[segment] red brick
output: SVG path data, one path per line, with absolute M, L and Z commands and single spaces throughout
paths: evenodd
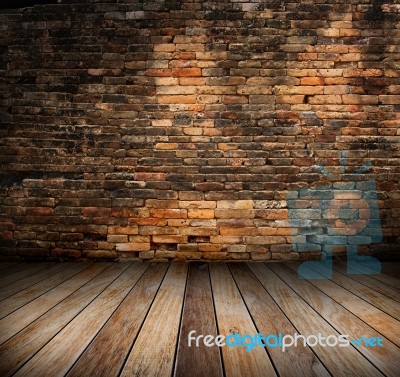
M 151 216 L 162 218 L 171 219 L 184 219 L 188 217 L 186 209 L 151 209 L 150 212 Z
M 214 210 L 212 209 L 189 209 L 188 212 L 188 218 L 203 219 L 210 219 L 214 218 Z
M 199 68 L 176 68 L 172 69 L 172 76 L 175 77 L 194 77 L 201 76 L 201 69 Z
M 150 243 L 121 243 L 116 245 L 116 250 L 122 252 L 131 252 L 146 251 L 150 250 Z
M 112 212 L 111 208 L 91 207 L 87 207 L 82 209 L 82 215 L 86 217 L 104 217 L 111 216 L 111 212 Z
M 153 242 L 156 243 L 174 243 L 179 244 L 187 242 L 187 236 L 179 235 L 154 235 L 153 238 Z
M 147 76 L 156 77 L 167 77 L 172 76 L 172 70 L 170 69 L 148 69 L 146 70 L 146 74 Z
M 137 172 L 139 173 L 134 173 L 134 179 L 140 181 L 162 181 L 166 179 L 167 175 L 166 173 L 153 173 Z
M 26 209 L 26 213 L 27 215 L 40 216 L 49 216 L 54 215 L 54 210 L 53 208 L 45 207 L 32 207 Z
M 108 229 L 108 233 L 112 235 L 127 235 L 138 234 L 138 227 L 137 225 L 133 225 L 128 227 L 116 226 L 109 226 Z

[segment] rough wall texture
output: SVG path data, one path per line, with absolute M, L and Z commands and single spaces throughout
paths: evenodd
M 0 253 L 2 257 L 48 258 L 235 259 L 267 260 L 319 258 L 330 241 L 337 246 L 333 253 L 343 254 L 357 232 L 332 233 L 324 225 L 328 219 L 335 222 L 340 215 L 327 215 L 318 210 L 320 200 L 346 200 L 342 213 L 364 201 L 360 193 L 366 181 L 376 185 L 382 239 L 374 244 L 358 235 L 359 252 L 392 258 L 399 254 L 400 232 L 400 6 L 377 0 L 269 0 L 95 1 L 62 1 L 58 4 L 0 11 L 0 117 Z M 301 199 L 301 191 L 310 187 L 321 188 L 318 198 L 293 201 L 296 213 L 290 222 L 289 199 Z M 360 205 L 358 219 L 367 221 L 372 212 Z M 351 175 L 369 160 L 372 168 L 359 176 Z M 337 195 L 334 188 L 349 189 Z M 302 251 L 296 243 L 308 245 Z

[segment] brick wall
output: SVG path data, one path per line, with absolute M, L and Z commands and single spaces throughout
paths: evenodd
M 301 229 L 289 218 L 288 193 L 299 195 L 304 189 L 346 184 L 352 196 L 364 181 L 376 183 L 382 241 L 358 246 L 360 251 L 388 259 L 396 257 L 400 248 L 400 6 L 379 0 L 290 1 L 286 0 L 235 0 L 129 1 L 63 0 L 58 4 L 39 5 L 31 8 L 0 11 L 0 254 L 2 258 L 17 256 L 27 258 L 108 258 L 236 260 L 277 260 L 319 258 L 325 241 L 303 251 L 296 249 L 293 236 L 307 242 L 307 229 L 314 229 L 323 215 L 310 211 L 296 211 L 303 225 Z M 372 168 L 357 176 L 352 175 L 369 160 Z M 334 253 L 345 253 L 346 246 L 337 244 Z M 299 203 L 309 209 L 306 200 Z

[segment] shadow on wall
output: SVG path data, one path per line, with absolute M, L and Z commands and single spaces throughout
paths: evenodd
M 5 1 L 0 3 L 0 9 L 14 9 L 30 7 L 37 5 L 52 4 L 62 3 L 61 2 L 61 0 L 13 0 L 11 1 Z

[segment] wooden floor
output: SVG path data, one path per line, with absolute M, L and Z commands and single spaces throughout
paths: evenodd
M 382 275 L 346 275 L 346 264 L 337 262 L 334 267 L 333 279 L 307 280 L 298 279 L 296 264 L 273 263 L 207 264 L 96 263 L 90 264 L 68 263 L 4 263 L 0 264 L 0 376 L 151 376 L 357 376 L 400 376 L 400 263 L 384 264 Z M 245 347 L 222 347 L 188 346 L 188 335 L 194 329 L 197 335 L 262 334 L 305 335 L 348 335 L 349 340 L 362 338 L 381 338 L 382 347 L 351 344 L 347 347 L 302 346 L 288 348 L 283 352 L 280 347 L 256 347 L 247 353 Z

